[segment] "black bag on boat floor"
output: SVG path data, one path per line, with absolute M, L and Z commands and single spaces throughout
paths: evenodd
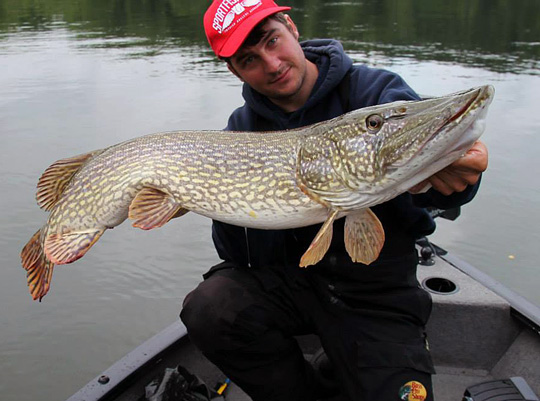
M 137 401 L 205 401 L 216 400 L 220 398 L 215 391 L 211 390 L 199 377 L 189 372 L 183 367 L 179 365 L 175 368 L 168 368 L 145 387 L 145 395 Z

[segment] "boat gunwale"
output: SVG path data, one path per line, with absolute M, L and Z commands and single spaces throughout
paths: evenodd
M 540 335 L 540 307 L 536 305 L 527 299 L 511 289 L 507 287 L 492 277 L 460 258 L 447 252 L 436 245 L 436 247 L 444 252 L 437 252 L 438 256 L 452 266 L 465 274 L 505 300 L 510 306 L 512 315 L 515 317 L 537 334 Z
M 70 397 L 65 401 L 105 401 L 111 399 L 123 391 L 130 384 L 140 371 L 160 360 L 162 356 L 177 345 L 183 340 L 187 339 L 187 330 L 179 319 L 138 346 L 113 364 Z

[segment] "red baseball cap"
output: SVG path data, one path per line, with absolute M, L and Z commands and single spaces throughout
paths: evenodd
M 290 10 L 292 7 L 280 7 L 274 1 L 268 0 L 214 0 L 204 15 L 204 26 L 206 35 L 212 49 L 218 57 L 230 57 L 235 53 L 256 25 L 265 18 L 281 11 Z

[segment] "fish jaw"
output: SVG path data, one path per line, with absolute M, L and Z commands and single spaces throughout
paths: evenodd
M 396 194 L 404 192 L 433 175 L 464 155 L 481 136 L 485 129 L 488 107 L 493 99 L 494 88 L 488 85 L 467 91 L 449 98 L 446 105 L 441 109 L 441 127 L 430 134 L 419 145 L 416 149 L 411 149 L 411 157 L 389 164 L 386 168 L 386 185 L 388 192 Z

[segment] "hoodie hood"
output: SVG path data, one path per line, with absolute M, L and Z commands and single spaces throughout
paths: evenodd
M 311 124 L 308 111 L 315 106 L 325 103 L 325 99 L 330 93 L 340 82 L 346 73 L 352 67 L 352 61 L 345 53 L 342 44 L 336 40 L 326 39 L 317 39 L 302 42 L 300 43 L 305 55 L 307 59 L 316 64 L 319 72 L 318 78 L 310 95 L 305 105 L 299 109 L 291 113 L 287 113 L 274 104 L 264 96 L 254 90 L 249 85 L 244 84 L 242 93 L 247 105 L 257 114 L 266 119 L 277 123 L 278 128 L 288 128 L 301 126 Z

